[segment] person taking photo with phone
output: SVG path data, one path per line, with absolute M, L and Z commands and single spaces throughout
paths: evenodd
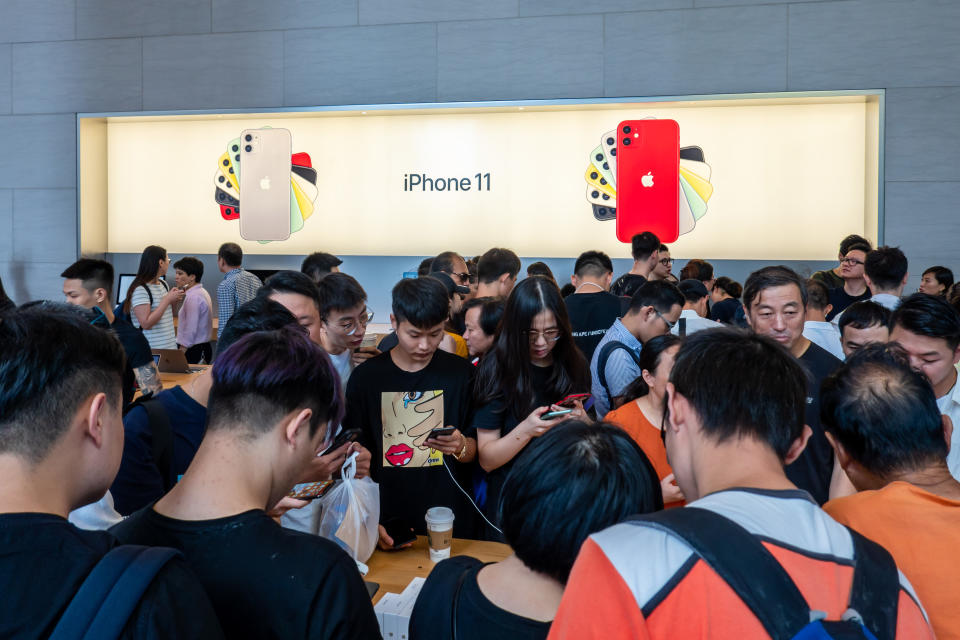
M 492 349 L 480 362 L 475 385 L 475 410 L 470 424 L 477 430 L 480 465 L 488 474 L 487 518 L 496 521 L 500 493 L 505 479 L 517 454 L 533 440 L 567 419 L 587 419 L 582 402 L 573 401 L 570 413 L 551 418 L 547 415 L 562 408 L 555 404 L 571 394 L 589 391 L 590 380 L 587 362 L 574 341 L 567 312 L 556 283 L 542 276 L 531 276 L 520 282 L 507 299 L 499 333 Z M 491 528 L 486 535 L 496 539 L 500 537 Z

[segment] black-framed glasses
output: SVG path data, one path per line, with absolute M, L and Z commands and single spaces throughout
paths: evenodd
M 862 265 L 865 263 L 856 259 L 847 257 L 848 258 L 843 258 L 840 262 L 841 264 L 856 265 Z
M 659 260 L 659 263 L 664 266 L 669 266 L 673 263 L 673 259 L 671 258 L 664 258 Z

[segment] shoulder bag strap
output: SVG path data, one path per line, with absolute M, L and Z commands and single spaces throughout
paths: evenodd
M 754 535 L 730 519 L 705 509 L 694 507 L 677 508 L 631 519 L 652 527 L 675 534 L 686 542 L 737 594 L 757 618 L 773 640 L 793 638 L 804 626 L 810 623 L 811 610 L 805 599 L 787 572 Z
M 61 617 L 49 640 L 108 640 L 119 638 L 130 617 L 153 580 L 166 563 L 180 553 L 171 548 L 122 545 L 111 550 L 100 560 L 87 577 Z
M 860 615 L 864 625 L 874 633 L 878 640 L 895 640 L 900 586 L 898 571 L 894 560 L 888 550 L 849 528 L 854 547 L 854 573 L 849 606 Z
M 612 352 L 618 349 L 623 349 L 628 353 L 639 368 L 639 358 L 633 350 L 623 343 L 619 341 L 610 341 L 602 347 L 598 356 L 597 367 L 597 372 L 598 380 L 607 394 L 608 402 L 612 409 L 613 396 L 608 386 L 606 379 L 605 368 L 608 360 Z
M 176 484 L 173 469 L 173 448 L 174 444 L 172 429 L 168 413 L 162 403 L 156 399 L 151 399 L 140 402 L 147 415 L 149 428 L 151 434 L 153 458 L 162 476 L 164 492 L 168 491 Z

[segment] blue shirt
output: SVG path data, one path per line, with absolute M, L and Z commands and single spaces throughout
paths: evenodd
M 145 408 L 133 407 L 124 418 L 124 448 L 120 467 L 111 489 L 116 509 L 121 515 L 128 515 L 162 497 L 165 493 L 163 476 L 153 455 L 152 444 L 152 432 Z M 205 434 L 207 410 L 178 386 L 158 393 L 156 397 L 167 412 L 173 434 L 172 465 L 175 479 L 183 474 L 192 460 Z
M 623 324 L 619 317 L 605 334 L 595 349 L 590 365 L 591 375 L 591 390 L 594 400 L 597 417 L 602 419 L 611 408 L 609 395 L 599 381 L 598 372 L 598 363 L 599 355 L 606 344 L 612 341 L 618 341 L 624 344 L 638 356 L 641 349 L 641 343 Z M 631 356 L 622 349 L 616 349 L 609 354 L 605 367 L 605 378 L 611 395 L 615 397 L 621 394 L 625 388 L 642 373 Z
M 218 329 L 217 334 L 218 340 L 225 326 L 237 308 L 253 299 L 262 284 L 257 276 L 238 267 L 225 274 L 223 279 L 217 288 L 218 314 Z

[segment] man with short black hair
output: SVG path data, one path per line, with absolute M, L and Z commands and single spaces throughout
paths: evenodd
M 811 275 L 811 279 L 817 280 L 823 283 L 829 290 L 843 286 L 844 282 L 843 278 L 841 277 L 842 262 L 850 248 L 855 245 L 860 244 L 866 245 L 869 251 L 871 246 L 869 241 L 861 236 L 856 234 L 852 234 L 845 237 L 841 242 L 839 247 L 838 258 L 841 264 L 829 270 L 817 271 Z
M 323 278 L 330 274 L 339 272 L 339 266 L 343 261 L 336 256 L 328 253 L 320 252 L 314 252 L 306 257 L 303 261 L 301 267 L 301 272 L 309 276 L 315 283 L 319 283 Z
M 317 286 L 310 277 L 300 272 L 285 269 L 270 276 L 259 290 L 256 297 L 265 297 L 280 303 L 292 313 L 302 327 L 306 329 L 312 341 L 317 344 L 321 344 L 320 298 Z
M 840 333 L 836 324 L 826 321 L 825 318 L 832 308 L 829 302 L 829 291 L 822 281 L 810 279 L 806 283 L 808 293 L 803 332 L 803 336 L 829 352 L 840 360 L 845 358 L 840 339 Z
M 574 293 L 564 298 L 571 324 L 572 334 L 576 343 L 588 361 L 592 358 L 595 348 L 614 321 L 624 313 L 629 305 L 629 300 L 609 293 L 609 288 L 613 273 L 612 261 L 606 253 L 599 251 L 586 251 L 579 256 L 575 263 L 571 282 L 575 287 Z
M 848 357 L 857 350 L 867 344 L 877 342 L 884 343 L 889 341 L 891 313 L 889 309 L 871 301 L 860 301 L 848 307 L 840 317 L 838 324 L 844 356 Z
M 373 313 L 367 307 L 367 294 L 357 280 L 351 276 L 341 273 L 333 273 L 316 283 L 319 302 L 320 343 L 331 358 L 345 386 L 347 381 L 355 366 L 380 353 L 374 346 L 361 347 L 368 323 L 373 319 Z
M 671 330 L 673 334 L 683 337 L 701 330 L 713 328 L 722 327 L 722 324 L 707 318 L 707 304 L 709 297 L 708 287 L 701 281 L 697 279 L 685 279 L 680 281 L 677 287 L 683 295 L 685 300 L 683 308 L 676 324 Z
M 881 246 L 867 254 L 864 263 L 864 279 L 872 295 L 870 299 L 892 311 L 898 307 L 901 301 L 901 296 L 909 276 L 908 271 L 908 262 L 904 253 L 897 247 Z
M 648 276 L 648 280 L 667 280 L 675 284 L 679 281 L 672 273 L 673 258 L 671 256 L 669 247 L 662 243 L 658 252 L 658 262 L 654 269 Z
M 98 317 L 92 324 L 111 329 L 123 346 L 126 356 L 126 363 L 123 378 L 123 407 L 127 406 L 133 399 L 135 392 L 135 383 L 139 385 L 142 393 L 148 395 L 159 393 L 163 388 L 150 346 L 143 334 L 129 322 L 115 315 L 111 303 L 114 269 L 110 263 L 102 260 L 87 258 L 82 258 L 60 273 L 64 280 L 63 291 L 67 303 L 94 310 Z
M 189 466 L 204 436 L 206 429 L 208 397 L 212 380 L 211 373 L 209 369 L 192 375 L 188 384 L 179 385 L 163 391 L 148 403 L 137 402 L 123 418 L 125 436 L 123 458 L 111 488 L 117 511 L 123 515 L 128 515 L 158 499 L 172 487 Z M 296 323 L 296 319 L 280 304 L 265 298 L 257 298 L 238 309 L 224 328 L 218 343 L 218 353 L 223 351 L 242 336 L 255 331 L 276 329 Z
M 619 277 L 610 288 L 611 294 L 630 298 L 645 282 L 658 263 L 661 242 L 657 236 L 651 232 L 646 231 L 632 236 L 631 245 L 631 253 L 634 260 L 633 266 L 629 272 Z
M 240 306 L 253 299 L 262 284 L 257 276 L 243 269 L 241 265 L 243 254 L 241 247 L 235 243 L 228 242 L 221 245 L 218 251 L 218 269 L 225 274 L 222 281 L 217 288 L 218 310 L 218 338 L 230 317 Z
M 941 415 L 928 379 L 910 368 L 908 358 L 901 348 L 893 344 L 871 344 L 860 350 L 824 382 L 822 389 L 822 419 L 839 463 L 859 493 L 832 500 L 823 509 L 840 523 L 850 527 L 886 548 L 910 581 L 930 617 L 938 638 L 955 638 L 960 627 L 960 609 L 956 605 L 956 594 L 960 592 L 960 574 L 955 570 L 960 562 L 960 483 L 952 477 L 946 459 L 953 428 L 950 418 Z
M 905 299 L 893 314 L 890 341 L 898 343 L 907 353 L 912 367 L 924 374 L 933 387 L 940 412 L 949 417 L 954 425 L 960 425 L 960 384 L 956 365 L 960 360 L 960 313 L 941 297 L 916 292 Z M 953 435 L 947 462 L 954 478 L 960 479 L 960 435 L 956 429 Z
M 455 537 L 474 537 L 474 507 L 464 497 L 448 472 L 468 483 L 472 469 L 466 466 L 476 456 L 476 436 L 467 426 L 472 368 L 466 360 L 438 349 L 444 335 L 444 324 L 449 313 L 449 296 L 443 283 L 431 277 L 400 280 L 393 289 L 391 321 L 399 343 L 392 349 L 357 366 L 347 384 L 344 429 L 361 429 L 361 441 L 373 454 L 371 477 L 380 484 L 381 523 L 397 517 L 420 534 L 425 534 L 424 514 L 429 507 L 446 506 L 455 512 L 454 533 Z M 393 548 L 394 541 L 381 525 L 380 532 L 381 547 Z M 449 435 L 433 434 L 433 430 L 451 428 Z
M 879 547 L 835 522 L 784 474 L 784 466 L 798 457 L 810 432 L 803 420 L 807 380 L 800 363 L 768 338 L 733 329 L 713 329 L 690 336 L 677 352 L 666 388 L 666 417 L 663 431 L 667 456 L 688 506 L 634 518 L 590 536 L 581 548 L 550 631 L 549 640 L 610 640 L 678 638 L 770 638 L 825 637 L 823 629 L 800 631 L 822 616 L 832 628 L 843 618 L 860 618 L 875 637 L 905 640 L 929 639 L 934 636 L 907 580 L 899 577 L 893 560 Z M 863 584 L 864 576 L 880 576 Z M 728 582 L 724 574 L 740 578 Z
M 151 546 L 172 546 L 182 552 L 208 593 L 228 637 L 339 638 L 345 639 L 379 637 L 378 624 L 368 595 L 353 560 L 332 540 L 281 528 L 266 512 L 283 499 L 316 459 L 317 452 L 329 446 L 344 408 L 338 376 L 322 348 L 311 342 L 301 327 L 250 333 L 219 354 L 212 368 L 207 432 L 194 459 L 180 480 L 166 496 L 115 526 L 112 531 L 123 541 Z
M 121 383 L 125 358 L 123 348 L 113 334 L 91 326 L 86 314 L 66 306 L 44 303 L 6 314 L 0 324 L 0 550 L 0 638 L 49 638 L 87 576 L 106 554 L 118 546 L 115 537 L 103 531 L 83 531 L 67 522 L 67 514 L 104 496 L 116 472 L 123 450 Z M 128 620 L 120 620 L 123 638 L 216 638 L 223 637 L 207 596 L 181 559 L 175 557 L 163 566 L 144 592 Z M 116 616 L 118 612 L 101 609 L 101 613 Z M 76 632 L 73 627 L 59 631 Z
M 826 316 L 827 321 L 831 321 L 846 308 L 857 301 L 870 299 L 871 293 L 864 278 L 864 265 L 867 253 L 871 250 L 868 244 L 855 244 L 849 248 L 846 255 L 842 258 L 840 266 L 840 274 L 844 281 L 842 286 L 831 289 L 829 300 L 833 310 Z
M 665 281 L 647 282 L 637 289 L 624 316 L 616 320 L 597 345 L 590 363 L 592 381 L 591 389 L 598 418 L 602 418 L 609 411 L 618 406 L 618 400 L 627 386 L 641 374 L 638 362 L 640 349 L 646 341 L 671 331 L 679 318 L 685 299 L 675 285 Z
M 493 248 L 484 253 L 478 261 L 478 285 L 476 297 L 508 297 L 514 286 L 522 264 L 516 253 L 507 248 Z
M 212 303 L 209 295 L 201 283 L 204 268 L 202 263 L 198 258 L 187 256 L 174 263 L 176 285 L 186 292 L 178 312 L 177 342 L 180 349 L 184 351 L 188 363 L 196 364 L 202 361 L 208 364 L 212 362 L 213 350 L 210 341 L 212 330 Z
M 803 336 L 807 291 L 803 280 L 791 269 L 785 266 L 770 266 L 751 273 L 744 286 L 743 299 L 747 321 L 754 332 L 772 338 L 797 358 L 808 374 L 806 406 L 806 423 L 813 432 L 800 456 L 786 468 L 787 477 L 800 488 L 808 491 L 820 505 L 827 501 L 834 471 L 833 454 L 819 421 L 819 390 L 822 380 L 840 365 L 840 360 Z M 837 478 L 842 480 L 837 470 Z

